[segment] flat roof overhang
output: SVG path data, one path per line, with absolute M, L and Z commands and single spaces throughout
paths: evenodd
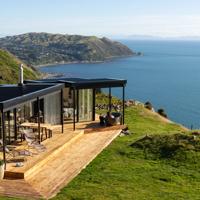
M 57 78 L 53 79 L 49 79 L 33 80 L 27 80 L 23 82 L 26 83 L 64 83 L 65 85 L 65 87 L 71 87 L 77 89 L 84 89 L 101 88 L 118 87 L 123 87 L 126 85 L 127 81 L 128 80 L 120 79 L 111 79 L 107 78 L 97 79 L 92 79 L 74 78 Z
M 0 108 L 2 112 L 6 111 L 17 106 L 17 105 L 22 104 L 28 101 L 36 99 L 37 97 L 41 97 L 55 92 L 61 90 L 63 87 L 64 89 L 64 84 L 53 84 L 49 83 L 41 84 L 33 83 L 31 84 L 25 84 L 21 86 L 19 85 L 0 85 Z

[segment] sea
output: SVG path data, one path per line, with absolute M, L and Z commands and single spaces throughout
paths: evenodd
M 167 41 L 129 40 L 119 40 L 124 44 L 134 51 L 143 53 L 143 56 L 137 56 L 115 59 L 103 63 L 83 64 L 69 64 L 45 66 L 40 68 L 41 72 L 60 73 L 67 77 L 98 78 L 114 78 L 127 79 L 126 95 L 126 99 L 134 99 L 143 102 L 151 102 L 156 110 L 160 108 L 164 109 L 170 119 L 187 127 L 193 129 L 200 128 L 200 41 L 174 41 L 165 40 Z M 122 91 L 120 87 L 112 90 L 113 94 L 118 97 L 121 98 Z

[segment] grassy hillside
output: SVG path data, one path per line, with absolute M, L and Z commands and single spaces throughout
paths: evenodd
M 53 199 L 66 199 L 76 199 L 99 200 L 103 199 L 110 200 L 116 200 L 120 199 L 133 200 L 161 200 L 195 200 L 199 199 L 200 189 L 200 160 L 198 143 L 193 149 L 191 146 L 191 151 L 183 148 L 181 151 L 188 155 L 188 157 L 178 155 L 170 157 L 160 157 L 158 152 L 153 154 L 150 150 L 155 148 L 158 149 L 165 143 L 173 145 L 177 134 L 183 135 L 187 134 L 183 128 L 178 125 L 168 122 L 156 114 L 154 114 L 142 107 L 138 106 L 136 107 L 128 108 L 126 111 L 126 122 L 131 130 L 132 134 L 128 136 L 119 137 L 106 149 L 77 177 Z M 133 143 L 140 141 L 146 134 L 151 135 L 152 138 L 156 138 L 153 146 L 149 141 L 149 151 L 146 151 L 142 148 L 134 147 Z M 185 137 L 180 137 L 180 139 L 184 138 L 188 139 L 186 135 Z
M 21 62 L 15 57 L 6 51 L 0 49 L 0 84 L 5 83 L 16 83 L 18 82 L 18 78 L 19 66 Z M 27 79 L 36 79 L 39 75 L 39 73 L 32 69 L 27 67 L 28 66 L 24 65 L 24 78 Z
M 26 34 L 19 35 L 2 38 L 0 38 L 0 47 L 7 50 L 28 64 L 35 65 L 54 64 L 58 63 L 75 62 L 89 62 L 104 61 L 107 59 L 114 57 L 129 56 L 134 54 L 129 48 L 122 44 L 118 42 L 113 41 L 106 38 L 100 38 L 93 36 L 67 35 L 58 34 L 40 33 L 28 33 Z
M 182 127 L 165 120 L 158 115 L 149 111 L 141 106 L 135 106 L 126 109 L 126 123 L 129 127 L 132 134 L 127 136 L 119 137 L 94 160 L 90 163 L 88 167 L 81 172 L 69 185 L 62 189 L 60 193 L 52 199 L 57 200 L 120 200 L 118 199 L 134 200 L 199 200 L 200 188 L 200 151 L 200 140 L 199 136 L 194 137 Z M 167 147 L 174 153 L 169 156 L 161 156 L 162 149 Z

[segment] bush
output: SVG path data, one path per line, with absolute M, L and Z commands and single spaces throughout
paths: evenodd
M 195 136 L 187 134 L 183 134 L 177 133 L 179 134 L 167 135 L 152 135 L 146 136 L 131 144 L 130 146 L 134 148 L 137 148 L 143 150 L 144 155 L 146 159 L 170 159 L 174 161 L 178 161 L 185 162 L 189 161 L 192 163 L 196 163 L 197 158 L 200 158 L 200 136 L 193 137 Z
M 158 109 L 158 111 L 157 111 L 159 115 L 164 116 L 162 117 L 168 118 L 166 112 L 165 114 L 165 110 L 161 108 L 162 109 Z
M 150 110 L 154 109 L 153 108 L 152 104 L 148 101 L 148 103 L 147 101 L 144 105 L 146 106 L 144 107 Z

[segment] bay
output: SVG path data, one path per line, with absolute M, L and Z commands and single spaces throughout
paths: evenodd
M 135 99 L 143 102 L 150 101 L 156 109 L 160 108 L 164 108 L 170 119 L 171 119 L 188 127 L 200 128 L 200 41 L 130 41 L 124 41 L 126 40 L 120 41 L 135 51 L 140 51 L 144 53 L 144 56 L 132 57 L 116 59 L 104 63 L 84 64 L 72 64 L 54 65 L 39 68 L 42 72 L 61 73 L 68 77 L 99 78 L 116 78 L 127 79 L 126 95 L 126 99 Z M 114 89 L 113 94 L 121 98 L 121 89 Z

